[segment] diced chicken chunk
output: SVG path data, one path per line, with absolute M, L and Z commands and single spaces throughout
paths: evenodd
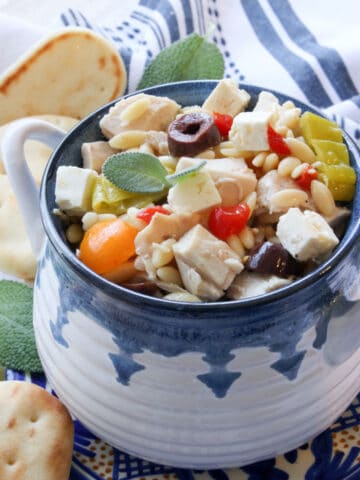
M 274 213 L 279 212 L 286 212 L 290 206 L 299 206 L 299 207 L 312 209 L 312 203 L 306 192 L 299 187 L 294 180 L 288 177 L 284 177 L 278 174 L 277 170 L 271 170 L 258 180 L 257 187 L 257 208 L 254 215 L 257 215 L 266 212 Z M 289 194 L 287 199 L 286 196 L 284 202 L 279 201 L 279 193 L 287 191 Z M 291 204 L 292 200 L 295 205 Z
M 132 130 L 155 131 L 165 131 L 170 123 L 175 118 L 180 106 L 174 101 L 166 97 L 160 97 L 141 93 L 119 101 L 110 109 L 108 114 L 104 115 L 100 122 L 100 127 L 106 138 L 110 138 L 124 131 Z
M 81 216 L 91 209 L 92 192 L 97 175 L 96 171 L 72 166 L 60 166 L 57 171 L 56 177 L 55 196 L 55 200 L 59 208 L 69 214 L 74 216 L 78 215 Z
M 199 273 L 196 270 L 180 260 L 178 260 L 177 263 L 178 269 L 182 279 L 183 283 L 189 292 L 194 295 L 203 300 L 216 300 L 222 297 L 224 293 L 222 289 L 207 281 L 203 279 Z
M 145 141 L 152 149 L 155 155 L 168 155 L 169 153 L 167 138 L 167 133 L 162 131 L 148 131 L 146 134 Z
M 274 275 L 255 273 L 250 273 L 245 271 L 238 275 L 227 291 L 227 297 L 234 300 L 261 295 L 271 292 L 291 283 L 291 280 L 279 277 Z
M 135 263 L 136 268 L 140 263 L 148 274 L 151 279 L 156 278 L 156 269 L 151 260 L 154 249 L 154 245 L 159 244 L 168 239 L 173 239 L 177 240 L 185 234 L 190 229 L 200 221 L 200 216 L 196 214 L 175 214 L 167 215 L 156 213 L 152 218 L 149 224 L 142 230 L 138 233 L 135 239 L 135 245 L 136 253 L 139 257 Z
M 229 138 L 239 150 L 258 151 L 265 151 L 269 149 L 269 146 L 267 134 L 267 126 L 271 122 L 273 114 L 270 112 L 253 112 L 241 112 L 234 118 L 232 126 L 229 133 Z
M 168 203 L 173 211 L 176 213 L 195 213 L 209 208 L 221 204 L 221 197 L 209 173 L 204 171 L 200 171 L 171 187 L 168 193 Z
M 221 197 L 223 206 L 229 206 L 237 204 L 243 200 L 246 196 L 255 190 L 257 182 L 256 176 L 253 170 L 248 167 L 244 159 L 240 158 L 222 158 L 220 159 L 214 159 L 210 160 L 202 167 L 202 171 L 208 172 L 215 183 L 215 185 Z M 199 160 L 188 157 L 181 157 L 176 168 L 177 172 L 187 168 L 195 166 Z
M 117 152 L 117 150 L 111 148 L 107 141 L 97 141 L 95 142 L 86 142 L 82 144 L 81 148 L 81 152 L 83 160 L 83 167 L 87 169 L 91 169 L 97 171 L 95 172 L 101 173 L 103 163 L 105 162 L 107 158 Z
M 211 114 L 216 112 L 233 116 L 233 117 L 246 108 L 249 102 L 250 96 L 245 90 L 239 89 L 235 81 L 228 79 L 221 80 L 202 105 L 202 109 Z
M 332 229 L 323 217 L 316 212 L 306 210 L 303 212 L 297 208 L 290 208 L 288 212 L 280 217 L 277 227 L 277 235 L 284 248 L 296 259 L 300 261 L 315 260 L 319 260 L 330 252 L 339 242 L 339 241 Z
M 173 249 L 176 261 L 178 265 L 184 286 L 189 292 L 204 300 L 216 300 L 221 297 L 232 282 L 237 274 L 243 270 L 243 265 L 237 254 L 224 242 L 218 239 L 202 226 L 198 224 L 181 237 L 179 241 L 174 244 Z

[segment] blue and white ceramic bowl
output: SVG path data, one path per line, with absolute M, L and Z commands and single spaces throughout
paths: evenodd
M 23 121 L 16 124 L 5 139 L 4 154 L 9 176 L 17 193 L 39 261 L 34 294 L 34 323 L 38 349 L 48 380 L 64 404 L 89 430 L 112 445 L 137 456 L 159 463 L 198 469 L 239 466 L 275 456 L 298 446 L 327 428 L 345 409 L 360 390 L 360 233 L 360 192 L 358 186 L 347 231 L 340 245 L 328 260 L 305 277 L 278 291 L 248 300 L 198 304 L 179 303 L 145 296 L 112 284 L 92 272 L 78 260 L 65 241 L 62 227 L 53 215 L 55 175 L 59 165 L 81 165 L 80 145 L 101 138 L 98 122 L 110 106 L 106 106 L 85 119 L 63 139 L 63 133 L 41 122 Z M 53 145 L 60 142 L 46 170 L 42 184 L 39 209 L 38 194 L 23 163 L 22 147 L 26 138 L 42 139 Z M 182 105 L 200 104 L 215 86 L 215 81 L 194 81 L 161 86 L 146 90 L 152 94 L 169 96 Z M 345 134 L 353 165 L 359 175 L 359 151 Z M 244 85 L 255 100 L 260 88 Z M 313 109 L 292 99 L 303 111 Z M 289 98 L 276 93 L 282 102 Z

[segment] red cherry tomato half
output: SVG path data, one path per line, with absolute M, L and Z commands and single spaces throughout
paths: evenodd
M 281 135 L 272 128 L 270 124 L 268 124 L 267 129 L 267 134 L 269 146 L 272 151 L 280 155 L 290 155 L 291 151 Z
M 138 212 L 136 216 L 138 218 L 149 224 L 151 220 L 155 213 L 160 213 L 165 215 L 169 215 L 171 212 L 168 210 L 161 206 L 152 206 L 143 209 Z
M 231 115 L 218 113 L 219 112 L 214 112 L 213 115 L 214 121 L 222 137 L 228 137 L 229 132 L 231 128 L 233 122 L 233 118 Z
M 304 190 L 310 190 L 312 180 L 314 180 L 318 178 L 318 173 L 316 169 L 310 165 L 306 165 L 308 166 L 305 166 L 300 176 L 298 178 L 294 179 L 298 186 Z
M 224 240 L 231 235 L 240 233 L 246 225 L 251 213 L 249 205 L 246 203 L 242 203 L 237 205 L 228 207 L 216 207 L 211 211 L 208 222 L 208 226 L 211 233 L 220 239 Z

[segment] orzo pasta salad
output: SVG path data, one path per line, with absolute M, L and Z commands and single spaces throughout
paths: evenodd
M 349 161 L 349 154 L 340 129 L 335 123 L 309 111 L 303 112 L 290 101 L 281 104 L 275 95 L 266 91 L 261 92 L 253 109 L 248 111 L 250 95 L 231 80 L 221 80 L 202 105 L 183 107 L 167 97 L 159 97 L 142 93 L 120 100 L 99 121 L 104 140 L 82 144 L 83 168 L 72 166 L 58 167 L 55 192 L 57 207 L 55 213 L 63 219 L 67 239 L 82 262 L 95 272 L 110 281 L 144 294 L 178 301 L 199 302 L 240 299 L 263 294 L 280 288 L 305 275 L 328 257 L 338 244 L 350 213 L 347 203 L 351 201 L 355 190 L 356 174 Z

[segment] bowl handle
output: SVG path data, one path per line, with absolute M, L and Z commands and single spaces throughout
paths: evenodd
M 40 213 L 39 189 L 26 162 L 24 151 L 24 147 L 26 140 L 30 139 L 39 141 L 46 144 L 51 148 L 56 148 L 66 135 L 66 132 L 46 122 L 35 119 L 28 118 L 15 121 L 8 127 L 3 138 L 2 145 L 2 155 L 3 161 L 9 180 L 18 202 L 21 214 L 22 214 L 33 252 L 36 259 L 40 259 L 45 239 L 45 232 L 43 228 Z

